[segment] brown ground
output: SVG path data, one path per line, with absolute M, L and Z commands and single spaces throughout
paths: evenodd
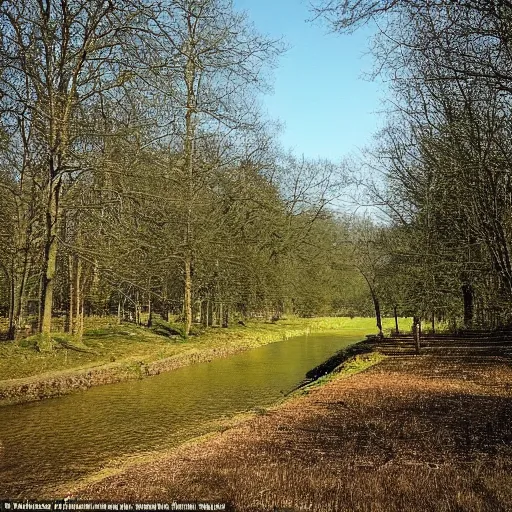
M 512 365 L 510 359 L 494 357 L 445 358 L 436 356 L 390 358 L 363 373 L 347 378 L 338 378 L 245 423 L 201 444 L 180 449 L 158 461 L 133 468 L 120 475 L 110 477 L 77 492 L 76 497 L 117 501 L 144 500 L 172 501 L 178 499 L 230 500 L 238 511 L 288 510 L 341 511 L 512 511 Z

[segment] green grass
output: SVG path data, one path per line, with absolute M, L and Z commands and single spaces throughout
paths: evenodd
M 377 352 L 372 352 L 367 354 L 359 355 L 345 362 L 342 366 L 339 372 L 341 376 L 346 377 L 359 373 L 382 361 L 386 357 Z
M 61 332 L 52 334 L 54 349 L 50 352 L 39 352 L 37 348 L 38 336 L 32 336 L 15 343 L 0 343 L 0 374 L 2 380 L 20 378 L 57 371 L 88 368 L 121 360 L 154 360 L 159 358 L 170 357 L 177 353 L 177 346 L 168 339 L 153 333 L 147 329 L 130 325 L 106 325 L 86 330 L 81 340 Z
M 377 352 L 370 352 L 353 357 L 347 360 L 332 372 L 319 378 L 310 384 L 298 390 L 297 394 L 308 394 L 310 389 L 325 385 L 335 379 L 348 377 L 359 373 L 382 361 L 386 357 Z
M 84 335 L 80 341 L 62 332 L 53 333 L 54 349 L 50 352 L 38 352 L 37 347 L 37 335 L 17 342 L 0 342 L 0 379 L 4 380 L 22 378 L 68 370 L 80 370 L 113 363 L 130 365 L 141 362 L 147 363 L 179 355 L 187 351 L 199 351 L 215 349 L 216 353 L 222 354 L 223 350 L 234 345 L 242 350 L 285 339 L 310 332 L 341 331 L 346 335 L 361 336 L 376 332 L 374 318 L 285 318 L 275 323 L 269 323 L 252 321 L 246 322 L 246 326 L 234 325 L 228 329 L 220 328 L 209 328 L 185 340 L 176 335 L 167 335 L 177 330 L 175 325 L 157 319 L 153 328 L 149 329 L 131 324 L 116 325 L 116 318 L 87 318 Z M 393 319 L 384 319 L 385 329 L 393 328 L 394 323 Z
M 314 318 L 308 319 L 311 323 L 312 329 L 319 330 L 342 330 L 348 334 L 351 330 L 354 334 L 358 334 L 364 331 L 367 334 L 378 333 L 375 319 L 366 317 L 356 317 L 352 318 L 346 317 L 325 317 L 323 318 Z M 382 323 L 384 334 L 388 334 L 395 329 L 395 323 L 394 318 L 382 318 Z M 412 318 L 399 318 L 399 326 L 400 330 L 407 331 L 411 330 Z

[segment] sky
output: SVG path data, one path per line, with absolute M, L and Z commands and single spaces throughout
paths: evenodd
M 295 154 L 313 158 L 321 157 L 337 161 L 351 154 L 356 154 L 372 141 L 372 136 L 379 129 L 383 117 L 377 113 L 382 110 L 383 85 L 366 80 L 361 75 L 372 70 L 373 58 L 368 55 L 370 28 L 363 28 L 350 35 L 329 34 L 325 23 L 306 21 L 312 16 L 308 9 L 308 0 L 233 0 L 236 10 L 244 10 L 259 32 L 272 38 L 281 37 L 289 49 L 280 59 L 275 71 L 273 93 L 263 97 L 264 108 L 272 119 L 279 119 L 284 125 L 281 135 L 281 144 L 286 149 L 291 149 Z

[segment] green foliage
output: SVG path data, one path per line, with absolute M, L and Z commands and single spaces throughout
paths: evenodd
M 377 352 L 370 352 L 372 353 L 357 356 L 347 361 L 340 367 L 339 372 L 343 376 L 349 376 L 361 372 L 378 363 L 384 359 L 383 355 Z
M 40 333 L 35 338 L 35 347 L 39 352 L 43 353 L 52 351 L 54 344 L 54 342 L 50 334 L 46 334 Z

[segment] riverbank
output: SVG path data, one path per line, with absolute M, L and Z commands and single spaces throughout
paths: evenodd
M 162 336 L 148 329 L 129 324 L 123 325 L 96 325 L 86 331 L 80 343 L 72 344 L 65 337 L 59 348 L 49 353 L 37 352 L 35 341 L 29 338 L 16 343 L 0 343 L 0 404 L 6 405 L 40 400 L 90 388 L 95 386 L 142 378 L 196 363 L 207 361 L 310 332 L 341 331 L 361 336 L 375 330 L 373 320 L 369 318 L 315 318 L 309 319 L 289 318 L 276 323 L 250 322 L 225 329 L 212 328 L 190 337 L 186 341 L 178 337 Z M 57 333 L 53 336 L 58 340 L 62 333 Z
M 325 384 L 302 390 L 284 403 L 198 444 L 181 447 L 167 455 L 74 491 L 76 498 L 121 501 L 168 501 L 184 499 L 231 501 L 239 511 L 296 510 L 332 511 L 337 510 L 369 510 L 376 511 L 421 510 L 443 511 L 462 510 L 496 511 L 512 509 L 512 366 L 510 358 L 492 357 L 448 357 L 423 355 L 389 358 L 363 372 L 347 378 L 342 373 L 329 378 Z

